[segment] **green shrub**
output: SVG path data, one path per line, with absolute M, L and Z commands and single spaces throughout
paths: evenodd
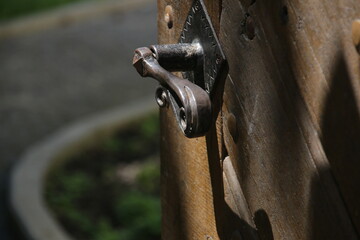
M 121 239 L 121 233 L 119 230 L 115 229 L 111 225 L 108 220 L 104 219 L 101 219 L 97 224 L 96 231 L 94 231 L 94 240 L 117 240 Z
M 161 216 L 160 211 L 160 201 L 159 197 L 155 197 L 139 192 L 128 192 L 127 194 L 122 196 L 118 201 L 116 205 L 116 213 L 118 217 L 120 222 L 125 226 L 127 230 L 123 232 L 124 240 L 144 240 L 159 239 L 160 233 Z
M 92 187 L 94 183 L 90 177 L 86 173 L 80 172 L 75 172 L 67 175 L 63 175 L 59 171 L 55 177 L 57 181 L 51 181 L 49 186 L 47 187 L 48 191 L 46 191 L 46 197 L 50 205 L 53 206 L 53 210 L 57 213 L 61 212 L 61 219 L 67 221 L 68 226 L 76 226 L 78 232 L 82 235 L 86 235 L 92 232 L 92 224 L 89 218 L 84 215 L 81 208 L 78 208 L 77 203 L 81 202 L 86 194 Z
M 158 141 L 159 135 L 158 118 L 157 114 L 152 114 L 145 118 L 131 122 L 128 126 L 102 142 L 97 147 L 86 150 L 66 161 L 64 165 L 53 171 L 47 180 L 45 194 L 47 201 L 55 215 L 69 233 L 73 235 L 75 239 L 100 240 L 160 240 L 160 224 L 161 220 L 159 191 L 160 181 L 160 169 L 158 161 L 154 158 L 146 163 L 135 177 L 136 181 L 132 184 L 122 183 L 116 174 L 116 170 L 119 164 L 130 163 L 134 160 L 146 159 L 157 154 L 159 148 Z
M 138 186 L 140 191 L 151 194 L 158 195 L 160 194 L 160 168 L 159 164 L 154 162 L 149 162 L 151 163 L 146 164 L 136 177 L 137 186 Z

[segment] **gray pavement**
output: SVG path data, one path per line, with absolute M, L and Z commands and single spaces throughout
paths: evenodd
M 157 84 L 153 80 L 140 78 L 132 67 L 131 62 L 134 48 L 141 46 L 147 46 L 156 42 L 156 5 L 155 0 L 153 4 L 145 5 L 135 10 L 121 12 L 69 25 L 54 29 L 0 41 L 0 177 L 4 178 L 4 170 L 16 161 L 26 148 L 39 141 L 63 126 L 97 112 L 127 104 L 137 99 L 153 95 Z M 14 239 L 7 234 L 8 227 L 3 216 L 7 208 L 3 205 L 0 209 L 0 240 Z M 4 201 L 5 195 L 0 193 L 0 199 Z

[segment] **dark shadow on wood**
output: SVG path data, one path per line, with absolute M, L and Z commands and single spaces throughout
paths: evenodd
M 260 239 L 263 240 L 274 240 L 271 224 L 268 216 L 265 210 L 261 209 L 257 211 L 256 210 L 254 217 L 254 221 L 258 229 L 258 234 Z
M 215 120 L 206 136 L 206 141 L 208 158 L 211 181 L 211 185 L 213 196 L 213 203 L 215 214 L 217 232 L 221 240 L 225 240 L 232 239 L 234 234 L 241 234 L 242 239 L 258 239 L 256 230 L 232 211 L 225 201 L 225 197 L 224 192 L 225 192 L 223 176 L 223 172 L 221 164 L 227 153 L 224 143 L 218 144 L 217 127 L 222 127 L 224 125 L 218 126 Z M 216 90 L 212 96 L 213 110 L 213 119 L 217 118 L 221 113 L 222 102 L 224 91 L 225 79 L 228 72 L 228 67 L 227 65 L 219 78 L 216 86 Z M 221 125 L 224 117 L 220 115 L 220 123 Z M 219 149 L 220 146 L 223 149 Z
M 218 148 L 217 149 L 218 144 L 216 134 L 216 129 L 217 128 L 213 127 L 211 132 L 207 134 L 207 143 L 208 153 L 209 167 L 211 179 L 211 185 L 213 193 L 213 202 L 215 213 L 216 226 L 218 235 L 221 240 L 228 240 L 238 231 L 243 239 L 257 239 L 257 230 L 255 229 L 242 219 L 235 213 L 230 208 L 225 201 L 224 189 L 223 174 L 220 155 Z
M 307 229 L 309 239 L 358 239 L 355 229 L 348 218 L 355 213 L 353 209 L 359 209 L 359 198 L 353 199 L 354 195 L 359 196 L 360 170 L 360 137 L 359 113 L 345 62 L 342 56 L 338 56 L 338 60 L 334 67 L 333 79 L 330 80 L 331 88 L 325 106 L 325 113 L 323 117 L 322 131 L 323 135 L 321 140 L 327 157 L 330 163 L 330 167 L 316 167 L 316 172 L 311 178 L 310 192 L 308 202 L 308 220 L 310 224 Z M 292 69 L 298 68 L 292 60 L 297 58 L 294 48 L 295 35 L 287 29 L 292 25 L 298 23 L 290 20 L 298 19 L 299 16 L 291 16 L 295 11 L 297 2 L 289 6 L 289 1 L 284 0 L 277 2 L 272 2 L 270 8 L 276 8 L 273 13 L 278 12 L 278 20 L 271 23 L 274 27 L 274 31 L 280 36 L 278 42 L 281 46 L 283 55 L 274 56 L 279 65 L 284 89 L 278 88 L 279 95 L 284 108 L 292 122 L 296 123 L 293 128 L 286 130 L 292 132 L 299 132 L 297 139 L 290 146 L 294 151 L 301 146 L 295 142 L 306 142 L 310 144 L 303 135 L 307 124 L 313 124 L 309 122 L 300 122 L 311 118 L 299 87 L 301 83 Z M 289 171 L 300 179 L 305 176 L 300 164 L 297 170 L 291 165 L 290 160 L 282 166 L 283 171 Z M 282 151 L 289 146 L 285 143 L 286 138 L 278 136 L 284 140 L 278 150 Z M 348 207 L 351 202 L 353 207 L 346 212 L 344 205 Z M 274 160 L 280 159 L 274 155 Z M 297 156 L 293 156 L 293 163 Z M 299 162 L 304 161 L 300 157 Z M 309 128 L 315 129 L 314 125 Z M 290 189 L 283 192 L 288 193 Z
M 358 238 L 348 218 L 352 216 L 352 222 L 358 224 L 359 219 L 360 169 L 360 127 L 359 112 L 344 59 L 339 57 L 338 63 L 333 67 L 334 71 L 321 128 L 322 132 L 321 141 L 331 166 L 319 167 L 309 144 L 313 144 L 305 134 L 313 134 L 316 130 L 310 119 L 310 114 L 300 89 L 301 83 L 295 71 L 299 67 L 294 59 L 302 57 L 295 49 L 296 37 L 289 27 L 297 17 L 292 15 L 294 10 L 287 0 L 267 1 L 256 1 L 251 10 L 243 7 L 246 0 L 229 0 L 231 8 L 228 23 L 232 24 L 227 34 L 236 38 L 222 40 L 230 45 L 229 51 L 253 50 L 247 55 L 260 59 L 265 66 L 259 65 L 259 69 L 246 68 L 234 72 L 234 84 L 228 86 L 229 92 L 225 94 L 221 89 L 215 99 L 222 99 L 222 95 L 229 95 L 227 100 L 235 109 L 228 109 L 238 118 L 239 128 L 239 140 L 232 154 L 240 184 L 249 184 L 249 178 L 257 177 L 252 190 L 245 193 L 252 201 L 256 196 L 266 198 L 256 206 L 249 204 L 256 228 L 251 226 L 228 206 L 224 198 L 224 185 L 221 161 L 227 154 L 225 149 L 220 149 L 224 144 L 218 142 L 215 122 L 206 140 L 217 231 L 222 240 L 230 239 L 234 233 L 240 232 L 244 239 L 256 239 L 255 235 L 264 240 L 272 240 L 275 236 L 290 239 L 298 239 L 305 238 L 309 240 L 329 239 L 354 239 Z M 244 9 L 247 15 L 252 16 L 257 34 L 253 40 L 241 39 L 242 30 L 236 35 L 238 24 L 239 16 L 232 18 L 235 14 L 241 15 Z M 177 225 L 175 235 L 184 239 L 188 236 L 186 223 L 180 206 L 171 206 L 175 208 L 171 224 Z M 262 116 L 265 120 L 252 122 L 245 119 L 254 110 L 257 100 L 253 96 L 260 94 L 261 111 L 269 110 Z M 166 196 L 167 199 L 181 199 L 180 177 L 171 181 L 178 183 L 171 187 L 176 196 Z M 246 66 L 246 60 L 236 56 L 232 59 Z M 176 138 L 162 144 L 172 146 L 176 145 Z M 215 106 L 215 115 L 219 114 L 222 101 Z M 252 124 L 257 132 L 251 136 L 248 131 Z M 262 180 L 270 182 L 263 185 L 264 194 L 259 186 Z M 263 77 L 256 75 L 255 71 L 262 71 Z M 235 91 L 239 89 L 250 92 L 246 94 Z M 165 169 L 172 169 L 171 162 Z M 239 45 L 230 43 L 239 40 Z M 248 71 L 247 75 L 242 71 Z
M 331 81 L 330 92 L 327 97 L 324 111 L 323 120 L 321 126 L 322 134 L 321 138 L 324 150 L 329 162 L 347 209 L 353 223 L 357 229 L 359 235 L 360 227 L 360 113 L 355 96 L 353 88 L 344 57 L 340 56 L 334 68 L 333 77 Z
M 237 145 L 235 161 L 239 162 L 237 169 L 241 184 L 249 179 L 260 166 L 257 162 L 266 160 L 266 167 L 256 173 L 264 176 L 257 178 L 258 184 L 264 179 L 271 181 L 270 185 L 273 191 L 272 199 L 264 204 L 270 216 L 265 228 L 273 230 L 260 232 L 259 224 L 263 227 L 264 222 L 258 220 L 256 225 L 260 236 L 271 239 L 274 230 L 284 238 L 297 239 L 304 237 L 311 240 L 324 239 L 354 239 L 356 235 L 343 206 L 344 202 L 341 198 L 338 187 L 330 169 L 319 168 L 319 160 L 309 144 L 314 144 L 316 137 L 310 138 L 306 134 L 315 134 L 315 127 L 310 118 L 310 114 L 300 89 L 302 82 L 295 71 L 302 67 L 295 64 L 301 64 L 301 55 L 296 48 L 296 35 L 289 28 L 297 23 L 298 16 L 294 16 L 294 10 L 299 2 L 282 0 L 277 1 L 258 1 L 254 4 L 253 9 L 246 9 L 248 15 L 252 17 L 260 37 L 249 42 L 243 41 L 238 35 L 227 33 L 223 35 L 231 37 L 231 40 L 224 39 L 230 52 L 239 51 L 249 52 L 248 56 L 240 53 L 231 60 L 247 65 L 247 60 L 243 57 L 258 57 L 265 66 L 258 66 L 258 71 L 263 71 L 264 77 L 255 78 L 256 73 L 244 74 L 240 71 L 233 71 L 235 84 L 227 90 L 236 92 L 227 99 L 235 107 L 229 111 L 234 112 L 241 122 L 239 139 L 242 143 Z M 269 102 L 263 101 L 263 110 L 269 110 L 268 120 L 260 121 L 260 124 L 265 124 L 265 132 L 258 131 L 257 136 L 248 136 L 247 129 L 250 124 L 243 119 L 251 110 L 255 93 L 264 96 Z M 337 103 L 329 102 L 331 111 L 336 111 L 336 105 L 343 105 L 350 104 L 349 108 L 344 106 L 342 110 L 345 117 L 353 119 L 347 121 L 347 129 L 355 123 L 355 133 L 358 129 L 358 110 L 354 107 L 356 102 L 340 94 L 352 90 L 343 83 L 336 87 L 342 89 L 334 96 L 332 87 L 329 98 L 335 98 Z M 325 124 L 328 130 L 326 134 L 332 138 L 341 137 L 336 140 L 331 140 L 327 143 L 323 142 L 326 154 L 329 155 L 326 144 L 333 150 L 337 148 L 336 144 L 340 145 L 345 153 L 351 151 L 354 145 L 360 150 L 358 134 L 347 136 L 331 128 L 337 125 L 331 120 Z M 236 23 L 240 17 L 234 15 L 243 13 L 246 0 L 241 1 L 229 0 L 230 11 L 227 23 L 232 23 L 231 31 L 236 31 Z M 340 65 L 334 66 L 335 76 L 346 75 L 344 61 L 340 58 Z M 260 137 L 259 145 L 263 148 L 261 154 L 254 154 L 258 145 L 256 137 Z M 334 156 L 332 161 L 328 155 L 333 169 L 333 161 L 342 162 Z M 357 152 L 351 156 L 360 161 L 360 156 Z M 272 228 L 271 220 L 278 224 L 276 228 Z M 247 94 L 240 93 L 238 89 L 251 92 Z M 250 163 L 252 166 L 254 171 L 247 171 Z M 262 192 L 256 192 L 260 197 L 264 196 Z M 263 89 L 267 89 L 272 95 L 267 94 Z M 252 197 L 254 193 L 250 192 L 245 193 Z M 237 45 L 231 41 L 242 42 Z M 248 67 L 241 71 L 252 70 Z M 273 211 L 272 207 L 277 207 L 277 211 Z M 257 46 L 253 44 L 260 39 Z M 343 136 L 350 140 L 342 140 Z M 288 6 L 289 1 L 294 4 Z M 342 156 L 348 157 L 344 152 Z M 237 6 L 240 2 L 241 7 Z M 267 176 L 276 176 L 271 178 Z

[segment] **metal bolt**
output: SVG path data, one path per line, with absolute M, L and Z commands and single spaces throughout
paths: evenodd
M 227 126 L 228 130 L 230 133 L 232 137 L 234 142 L 237 142 L 239 133 L 238 135 L 237 121 L 235 115 L 231 113 L 229 113 L 226 120 L 227 122 Z
M 174 14 L 172 6 L 168 5 L 165 8 L 165 10 L 164 19 L 167 24 L 167 25 L 170 30 L 173 26 L 173 16 Z

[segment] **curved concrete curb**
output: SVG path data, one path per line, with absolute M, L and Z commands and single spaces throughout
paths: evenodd
M 155 105 L 153 99 L 146 99 L 140 102 L 134 103 L 128 106 L 103 113 L 76 123 L 60 131 L 31 148 L 22 157 L 14 169 L 11 176 L 11 183 L 10 203 L 15 217 L 27 238 L 33 240 L 70 240 L 72 239 L 55 220 L 48 210 L 43 197 L 43 182 L 50 168 L 67 156 L 90 144 L 94 144 L 100 139 L 110 135 L 116 129 L 129 122 L 133 119 L 155 110 Z
M 130 10 L 145 4 L 154 3 L 154 0 L 116 0 L 96 1 L 94 0 L 89 2 L 83 2 L 71 4 L 54 10 L 50 10 L 45 12 L 20 18 L 21 19 L 11 20 L 0 24 L 0 39 L 8 38 L 20 35 L 48 29 L 54 27 L 67 25 L 72 23 L 107 14 L 112 13 Z

